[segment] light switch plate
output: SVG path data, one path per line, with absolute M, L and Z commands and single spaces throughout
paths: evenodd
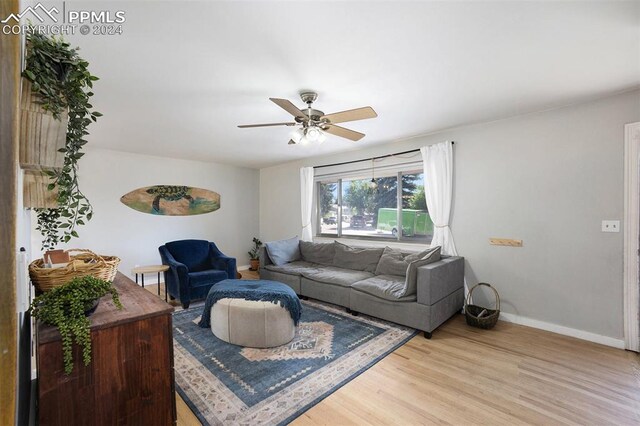
M 615 233 L 620 232 L 620 221 L 618 220 L 603 220 L 602 223 L 602 232 L 611 232 Z

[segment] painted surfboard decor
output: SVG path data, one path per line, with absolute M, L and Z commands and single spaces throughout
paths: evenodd
M 122 196 L 119 200 L 127 206 L 135 210 L 145 213 L 157 215 L 174 216 L 182 216 L 203 214 L 215 211 L 220 208 L 220 194 L 209 190 L 187 186 L 169 185 L 155 185 L 136 189 Z

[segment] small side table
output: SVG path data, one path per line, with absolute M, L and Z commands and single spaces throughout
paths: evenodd
M 169 265 L 151 265 L 149 266 L 144 266 L 136 267 L 132 269 L 132 274 L 135 274 L 135 281 L 138 285 L 138 275 L 141 274 L 141 282 L 143 289 L 145 285 L 144 280 L 144 273 L 158 273 L 158 287 L 157 291 L 159 297 L 160 293 L 160 273 L 169 270 Z M 167 284 L 165 279 L 165 301 L 167 301 Z

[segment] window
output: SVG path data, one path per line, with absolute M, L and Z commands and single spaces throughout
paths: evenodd
M 338 225 L 338 194 L 337 190 L 338 186 L 338 181 L 333 182 L 318 182 L 317 188 L 318 198 L 317 204 L 319 211 L 320 224 L 319 228 L 321 234 L 330 235 L 337 235 Z
M 397 176 L 376 179 L 375 185 L 370 179 L 362 179 L 342 180 L 342 236 L 374 237 L 379 238 L 396 238 L 390 229 L 378 227 L 379 212 L 389 210 L 395 213 L 397 205 Z
M 354 173 L 344 173 L 344 177 L 333 177 L 324 181 L 320 176 L 317 186 L 318 235 L 323 236 L 342 237 L 423 243 L 430 243 L 433 233 L 433 224 L 428 213 L 424 189 L 424 175 L 420 170 L 397 171 L 396 170 L 377 173 L 373 183 L 371 175 L 351 177 Z
M 414 172 L 402 174 L 402 237 L 403 240 L 420 242 L 426 241 L 430 242 L 433 235 L 433 224 L 427 210 L 424 183 L 424 176 L 422 172 Z

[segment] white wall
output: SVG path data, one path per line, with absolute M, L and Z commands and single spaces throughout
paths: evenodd
M 163 158 L 108 150 L 88 149 L 80 164 L 79 176 L 81 189 L 89 199 L 94 209 L 94 216 L 87 225 L 78 228 L 80 239 L 73 239 L 63 248 L 88 248 L 100 254 L 119 256 L 122 260 L 119 271 L 128 274 L 135 265 L 161 264 L 158 247 L 168 241 L 190 238 L 212 240 L 225 254 L 236 258 L 238 266 L 248 265 L 248 252 L 253 237 L 258 235 L 258 194 L 259 174 L 257 170 L 219 164 Z M 136 211 L 120 203 L 120 197 L 131 190 L 155 184 L 169 184 L 193 186 L 215 191 L 221 195 L 221 209 L 211 213 L 191 216 L 157 216 Z M 155 282 L 154 273 L 145 276 L 145 282 Z M 40 249 L 40 241 L 33 244 L 35 250 Z M 35 230 L 32 235 L 39 239 L 39 234 Z
M 466 275 L 470 285 L 480 282 L 491 282 L 500 292 L 504 312 L 613 339 L 622 339 L 622 264 L 623 242 L 622 233 L 601 233 L 601 219 L 623 219 L 623 124 L 640 120 L 640 90 L 588 103 L 489 123 L 457 128 L 405 141 L 367 148 L 364 141 L 361 150 L 344 154 L 304 160 L 263 169 L 260 173 L 260 234 L 263 241 L 286 238 L 300 233 L 300 213 L 299 168 L 397 152 L 454 139 L 455 183 L 451 225 L 458 251 L 466 258 Z M 488 244 L 489 237 L 523 239 L 523 248 L 496 247 Z
M 28 274 L 28 263 L 30 262 L 31 244 L 31 211 L 24 208 L 23 186 L 24 178 L 24 171 L 18 168 L 16 171 L 17 179 L 17 200 L 16 223 L 17 238 L 16 239 L 16 253 L 18 253 L 17 274 L 17 304 L 18 312 L 23 312 L 27 310 L 30 302 Z M 26 256 L 22 260 L 22 254 L 20 250 L 24 248 Z

